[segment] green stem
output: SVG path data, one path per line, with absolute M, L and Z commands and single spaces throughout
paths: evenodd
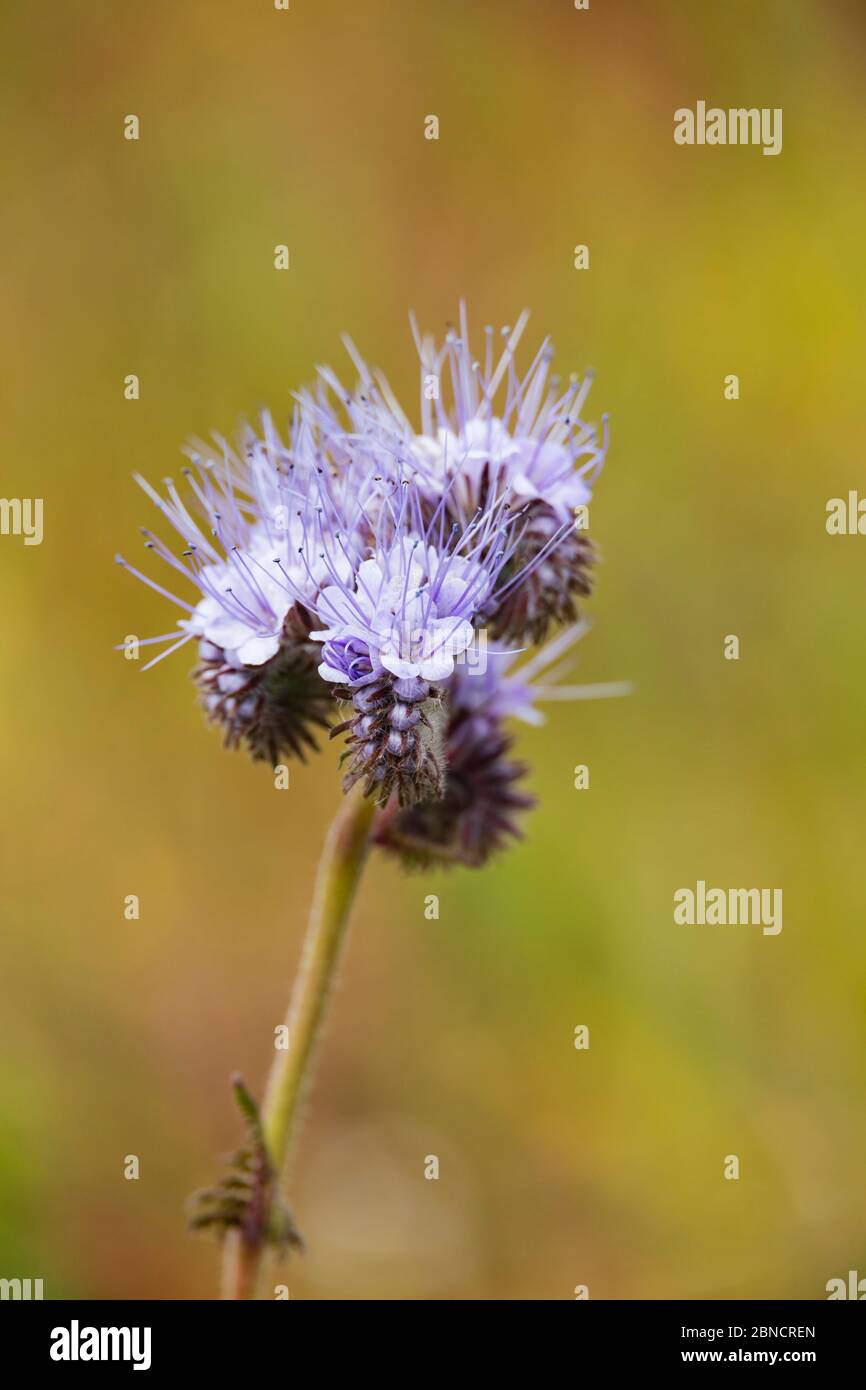
M 275 1169 L 284 1182 L 301 1100 L 343 944 L 354 898 L 369 846 L 370 831 L 376 808 L 372 799 L 364 798 L 357 787 L 346 797 L 328 833 L 318 871 L 315 890 L 300 964 L 287 1015 L 288 1047 L 275 1053 L 261 1111 L 263 1135 Z M 254 1299 L 262 1254 L 261 1247 L 252 1247 L 234 1232 L 226 1241 L 223 1277 L 223 1298 Z

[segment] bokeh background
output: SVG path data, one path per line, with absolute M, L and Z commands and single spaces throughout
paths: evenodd
M 269 406 L 281 419 L 319 361 L 345 369 L 344 329 L 412 400 L 418 383 L 406 311 L 439 332 L 465 295 L 476 331 L 532 308 L 528 347 L 550 332 L 562 370 L 596 368 L 590 413 L 611 412 L 613 442 L 591 515 L 604 558 L 577 678 L 634 680 L 631 699 L 552 708 L 545 728 L 520 734 L 539 802 L 524 844 L 483 872 L 407 877 L 377 861 L 366 879 L 299 1149 L 291 1198 L 310 1249 L 285 1275 L 293 1298 L 562 1298 L 587 1283 L 593 1298 L 823 1297 L 827 1279 L 866 1268 L 866 948 L 863 855 L 866 540 L 825 534 L 826 499 L 866 485 L 864 461 L 864 9 L 834 0 L 570 4 L 293 0 L 287 14 L 257 2 L 79 3 L 2 7 L 4 217 L 0 234 L 2 495 L 44 497 L 45 543 L 2 537 L 2 942 L 0 946 L 0 1276 L 44 1277 L 46 1297 L 211 1297 L 217 1288 L 214 1246 L 185 1232 L 184 1202 L 238 1139 L 226 1078 L 236 1066 L 259 1090 L 294 971 L 319 844 L 339 796 L 334 746 L 277 793 L 268 770 L 226 752 L 200 719 L 183 653 L 145 675 L 111 649 L 124 635 L 166 631 L 167 606 L 112 565 L 116 549 L 138 560 L 138 526 L 155 520 L 131 473 L 157 480 L 180 467 L 180 444 Z M 784 931 L 674 927 L 672 893 L 696 882 L 784 888 Z M 675 147 L 673 110 L 696 103 L 784 108 L 784 152 Z M 740 636 L 740 662 L 722 660 L 725 634 Z M 121 138 L 126 114 L 141 117 L 140 142 Z M 275 244 L 290 245 L 291 270 L 273 270 Z M 141 400 L 124 401 L 123 378 L 140 374 Z M 574 244 L 590 245 L 590 270 L 573 269 Z M 123 1180 L 124 1155 L 140 1156 L 140 1181 Z M 573 790 L 575 764 L 590 765 L 590 790 Z M 128 893 L 141 895 L 141 921 L 123 919 Z M 726 374 L 740 375 L 740 401 L 723 399 Z M 440 1181 L 423 1180 L 426 1154 L 440 1156 Z M 440 117 L 439 142 L 422 138 L 425 115 Z M 729 1153 L 740 1156 L 739 1182 L 721 1176 Z M 427 894 L 440 894 L 440 920 L 424 918 Z M 590 1026 L 590 1050 L 572 1047 L 579 1023 Z

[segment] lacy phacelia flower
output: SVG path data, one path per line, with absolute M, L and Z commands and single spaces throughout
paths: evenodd
M 329 626 L 310 635 L 324 643 L 320 675 L 351 692 L 356 716 L 334 729 L 334 734 L 348 732 L 350 759 L 345 788 L 363 778 L 365 791 L 385 803 L 394 792 L 400 806 L 442 796 L 447 772 L 441 734 L 448 716 L 443 707 L 443 686 L 454 676 L 455 662 L 465 654 L 476 636 L 473 621 L 494 588 L 502 556 L 482 562 L 430 544 L 428 538 L 398 536 L 390 546 L 377 546 L 373 557 L 361 563 L 351 584 L 325 587 L 316 602 L 316 612 Z M 457 545 L 471 544 L 471 537 L 459 536 Z
M 316 748 L 314 729 L 330 727 L 334 705 L 317 672 L 319 649 L 310 637 L 311 618 L 306 604 L 333 575 L 347 573 L 351 564 L 345 555 L 333 569 L 311 548 L 316 531 L 310 520 L 320 503 L 322 489 L 314 469 L 307 467 L 299 490 L 290 453 L 280 443 L 266 415 L 264 440 L 247 433 L 241 457 L 222 441 L 218 453 L 191 453 L 192 466 L 182 470 L 193 495 L 188 505 L 168 479 L 164 498 L 141 477 L 136 480 L 186 543 L 180 558 L 150 530 L 143 529 L 146 547 L 199 591 L 198 603 L 192 604 L 116 557 L 121 565 L 187 613 L 176 632 L 145 640 L 149 644 L 171 644 L 143 668 L 147 669 L 191 640 L 198 639 L 199 664 L 194 673 L 209 717 L 223 725 L 228 747 L 245 742 L 253 756 L 274 763 L 282 752 L 304 757 L 305 750 Z
M 512 761 L 513 736 L 506 731 L 506 721 L 512 718 L 533 724 L 543 723 L 544 715 L 534 706 L 538 700 L 591 699 L 627 694 L 631 688 L 624 682 L 569 687 L 556 684 L 563 666 L 551 669 L 588 630 L 583 622 L 566 629 L 528 661 L 518 663 L 515 654 L 487 654 L 487 663 L 461 668 L 449 690 L 449 718 L 445 738 L 449 777 L 442 798 L 401 810 L 393 806 L 384 814 L 376 831 L 376 843 L 398 854 L 409 867 L 439 862 L 446 866 L 460 863 L 477 868 L 512 838 L 520 838 L 519 814 L 534 806 L 534 798 L 519 787 L 527 771 L 525 764 Z
M 187 599 L 135 570 L 131 571 L 183 610 L 177 631 L 148 641 L 168 645 L 155 661 L 194 639 L 200 655 L 195 675 L 210 717 L 222 725 L 229 745 L 245 743 L 254 756 L 274 762 L 285 752 L 303 757 L 319 728 L 332 726 L 339 700 L 351 704 L 350 717 L 330 731 L 346 735 L 344 788 L 359 784 L 383 806 L 376 838 L 416 862 L 432 859 L 478 865 L 517 832 L 518 813 L 530 805 L 505 727 L 510 717 L 536 721 L 535 700 L 622 693 L 622 687 L 562 688 L 549 668 L 584 630 L 572 626 L 527 660 L 516 658 L 556 623 L 575 618 L 577 596 L 588 592 L 592 551 L 584 530 L 592 486 L 604 460 L 608 434 L 582 420 L 590 377 L 561 386 L 550 374 L 550 349 L 544 342 L 524 377 L 518 376 L 513 359 L 528 316 L 522 314 L 497 357 L 489 328 L 482 362 L 473 360 L 462 306 L 459 335 L 451 330 L 440 348 L 416 334 L 422 382 L 420 426 L 413 428 L 383 376 L 371 370 L 348 343 L 359 384 L 348 391 L 328 368 L 320 368 L 316 387 L 299 393 L 285 440 L 265 414 L 257 433 L 247 428 L 237 451 L 220 439 L 191 451 L 185 499 L 168 479 L 164 496 L 138 479 L 184 543 L 179 556 L 148 530 L 145 544 L 192 589 Z
M 462 525 L 487 506 L 491 496 L 504 497 L 520 519 L 510 561 L 497 595 L 483 616 L 494 637 L 515 641 L 541 641 L 552 623 L 576 619 L 576 597 L 590 593 L 589 571 L 595 556 L 586 531 L 593 484 L 603 464 L 607 446 L 607 419 L 603 417 L 601 433 L 581 417 L 593 377 L 572 376 L 565 387 L 550 372 L 552 349 L 545 339 L 525 376 L 517 375 L 513 359 L 529 315 L 522 314 L 514 328 L 501 330 L 506 341 L 497 361 L 493 348 L 493 329 L 487 328 L 483 362 L 472 357 L 465 310 L 461 304 L 459 333 L 450 330 L 441 347 L 419 335 L 413 323 L 421 373 L 420 430 L 411 425 L 382 374 L 372 373 L 349 344 L 360 378 L 358 392 L 350 395 L 331 372 L 324 372 L 314 406 L 327 436 L 350 436 L 356 456 L 378 470 L 384 460 L 399 459 L 410 473 L 424 505 L 429 508 L 445 498 L 448 513 Z

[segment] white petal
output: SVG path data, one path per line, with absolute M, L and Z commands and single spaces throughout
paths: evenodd
M 326 681 L 339 684 L 347 684 L 348 682 L 345 673 L 329 665 L 323 661 L 318 668 L 318 674 Z
M 272 658 L 278 650 L 280 643 L 278 634 L 262 636 L 254 635 L 250 636 L 236 648 L 237 655 L 240 661 L 249 666 L 260 666 Z
M 379 655 L 379 660 L 383 668 L 400 679 L 409 679 L 418 675 L 420 668 L 418 664 L 402 659 L 395 653 L 391 651 L 381 651 Z
M 445 679 L 453 674 L 454 668 L 454 658 L 452 653 L 448 650 L 443 649 L 432 656 L 423 660 L 413 673 L 419 674 L 424 680 L 433 682 Z

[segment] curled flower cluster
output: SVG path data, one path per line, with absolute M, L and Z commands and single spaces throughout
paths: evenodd
M 185 496 L 167 479 L 164 495 L 138 480 L 184 543 L 179 555 L 149 530 L 144 543 L 182 579 L 194 602 L 135 569 L 130 571 L 184 610 L 176 631 L 148 640 L 166 645 L 148 666 L 192 640 L 198 643 L 199 662 L 194 674 L 210 718 L 222 725 L 227 742 L 271 763 L 315 749 L 317 728 L 345 736 L 344 788 L 358 784 L 383 807 L 374 838 L 409 862 L 481 862 L 517 832 L 516 814 L 533 803 L 520 786 L 525 769 L 511 759 L 510 717 L 536 721 L 535 699 L 623 693 L 625 686 L 563 688 L 541 677 L 582 634 L 576 600 L 589 592 L 593 550 L 586 534 L 587 506 L 607 448 L 607 434 L 581 418 L 591 378 L 561 382 L 550 374 L 551 351 L 546 341 L 522 378 L 513 359 L 527 316 L 505 331 L 497 357 L 492 329 L 486 329 L 483 361 L 472 357 L 463 306 L 458 331 L 450 330 L 441 346 L 415 332 L 421 375 L 420 423 L 412 425 L 382 374 L 372 371 L 347 342 L 358 378 L 350 391 L 325 367 L 313 389 L 300 392 L 284 439 L 268 414 L 234 446 L 220 438 L 189 450 Z M 516 658 L 562 623 L 570 624 L 527 661 Z M 337 701 L 348 705 L 347 718 L 334 724 Z

